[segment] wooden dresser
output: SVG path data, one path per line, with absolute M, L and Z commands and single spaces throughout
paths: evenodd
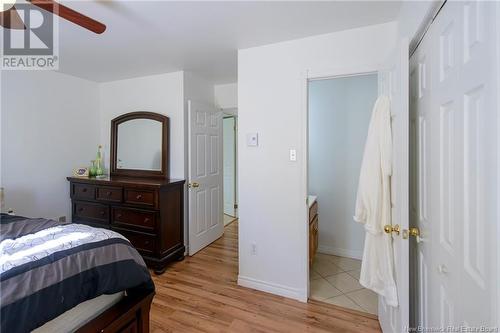
M 310 267 L 312 264 L 318 248 L 318 204 L 316 199 L 309 209 L 309 261 Z
M 72 222 L 111 229 L 125 236 L 144 258 L 146 263 L 158 274 L 164 272 L 166 265 L 173 260 L 183 260 L 185 251 L 183 230 L 184 196 L 184 180 L 177 180 L 116 176 L 101 179 L 89 178 L 68 177 L 70 184 L 70 194 L 72 202 Z

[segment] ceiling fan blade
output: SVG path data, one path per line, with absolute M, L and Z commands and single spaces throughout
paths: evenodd
M 97 34 L 103 33 L 106 29 L 105 25 L 89 17 L 78 12 L 52 0 L 27 0 L 32 4 L 59 16 L 71 22 L 89 30 Z
M 4 28 L 25 30 L 26 28 L 23 21 L 22 20 L 14 6 L 8 10 L 0 13 L 0 25 L 4 27 Z

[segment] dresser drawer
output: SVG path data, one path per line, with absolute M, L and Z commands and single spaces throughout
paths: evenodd
M 82 202 L 73 202 L 73 216 L 83 219 L 83 220 L 88 219 L 95 221 L 98 221 L 103 223 L 108 224 L 109 218 L 109 208 L 108 206 L 96 203 Z
M 122 200 L 123 193 L 122 188 L 118 187 L 97 187 L 96 192 L 96 196 L 97 200 L 103 201 L 116 202 L 121 202 Z
M 155 250 L 155 237 L 154 235 L 138 232 L 136 232 L 129 230 L 117 227 L 112 227 L 112 231 L 113 230 L 121 234 L 128 239 L 135 248 L 141 252 L 149 253 L 153 253 Z
M 125 188 L 125 196 L 124 194 L 125 200 L 123 200 L 127 203 L 134 204 L 146 205 L 151 206 L 155 206 L 155 191 L 153 190 L 145 190 L 129 189 Z
M 155 178 L 142 178 L 115 176 L 92 178 L 67 177 L 70 186 L 72 222 L 113 230 L 124 235 L 143 257 L 147 265 L 159 274 L 165 270 L 167 263 L 183 257 L 185 252 L 184 239 L 184 181 Z
M 94 200 L 95 196 L 95 187 L 91 185 L 85 184 L 73 183 L 71 189 L 71 194 L 72 198 L 77 200 L 81 199 L 86 200 Z
M 112 212 L 111 223 L 114 225 L 124 225 L 137 227 L 154 231 L 156 226 L 156 212 L 142 210 L 130 208 L 118 207 L 112 207 Z

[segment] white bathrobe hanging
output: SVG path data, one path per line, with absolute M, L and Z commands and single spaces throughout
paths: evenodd
M 394 276 L 394 262 L 391 235 L 384 233 L 384 225 L 391 225 L 390 178 L 392 171 L 392 147 L 390 101 L 386 96 L 380 96 L 377 100 L 373 109 L 368 132 L 360 174 L 354 220 L 365 225 L 366 235 L 360 277 L 360 284 L 384 297 L 387 304 L 393 306 L 398 306 L 397 291 Z

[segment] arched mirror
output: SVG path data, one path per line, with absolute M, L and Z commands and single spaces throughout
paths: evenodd
M 133 112 L 119 116 L 111 121 L 111 175 L 150 177 L 168 177 L 169 153 L 168 145 L 169 127 L 169 118 L 160 114 L 149 112 Z

